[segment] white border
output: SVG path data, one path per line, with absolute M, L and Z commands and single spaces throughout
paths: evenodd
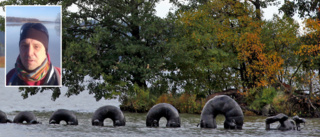
M 60 76 L 61 85 L 51 85 L 29 86 L 22 85 L 18 86 L 13 85 L 7 86 L 6 82 L 6 76 L 7 60 L 6 62 L 7 58 L 6 59 L 7 55 L 6 53 L 7 48 L 6 41 L 7 41 L 6 36 L 7 35 L 6 30 L 7 25 L 6 22 L 6 15 L 7 17 L 6 11 L 4 16 L 5 20 L 4 27 L 5 25 L 5 39 L 4 37 L 5 44 L 4 42 L 5 52 L 4 54 L 5 58 L 5 62 L 4 71 L 5 69 L 4 83 L 5 87 L 62 87 L 63 83 L 62 78 L 63 77 L 62 72 L 63 72 L 62 69 L 63 69 L 62 66 L 62 33 L 62 5 L 5 5 L 5 11 L 7 7 L 60 7 L 60 48 L 59 46 L 60 50 L 60 68 L 61 78 Z

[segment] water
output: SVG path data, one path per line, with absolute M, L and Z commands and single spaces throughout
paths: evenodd
M 19 45 L 20 33 L 20 29 L 23 24 L 21 23 L 13 23 L 7 22 L 6 27 L 6 69 L 7 67 L 6 72 L 7 73 L 13 68 L 14 68 L 16 60 L 19 54 Z M 53 23 L 43 23 L 44 27 L 45 25 L 48 30 L 49 36 L 49 41 L 48 50 L 50 57 L 51 61 L 54 66 L 61 67 L 61 53 L 60 55 L 61 50 L 60 37 L 60 28 L 59 24 Z
M 63 108 L 75 111 L 82 112 L 90 112 L 94 111 L 99 107 L 105 105 L 113 105 L 119 107 L 120 104 L 118 100 L 114 99 L 115 100 L 103 100 L 103 99 L 98 102 L 95 100 L 94 95 L 90 95 L 87 90 L 78 95 L 69 97 L 69 98 L 63 95 L 67 92 L 67 87 L 62 87 L 60 97 L 56 101 L 52 101 L 51 98 L 52 91 L 44 91 L 43 93 L 39 93 L 26 99 L 22 99 L 21 92 L 18 92 L 18 87 L 4 87 L 5 79 L 4 69 L 0 67 L 0 110 L 5 112 L 22 111 L 28 110 L 26 111 L 54 111 L 58 109 Z
M 160 119 L 160 128 L 149 128 L 145 126 L 146 113 L 139 114 L 133 113 L 124 113 L 126 120 L 126 126 L 122 127 L 112 127 L 112 121 L 109 119 L 105 120 L 105 126 L 101 127 L 91 126 L 91 117 L 93 113 L 76 113 L 79 123 L 77 126 L 69 126 L 62 122 L 60 125 L 49 125 L 48 123 L 50 115 L 54 112 L 35 112 L 38 119 L 43 124 L 31 125 L 25 125 L 9 123 L 7 124 L 0 124 L 0 136 L 12 136 L 16 137 L 23 136 L 42 136 L 40 137 L 49 136 L 85 136 L 115 136 L 119 137 L 124 136 L 153 136 L 157 137 L 176 136 L 213 136 L 244 136 L 248 137 L 263 136 L 273 136 L 277 137 L 282 136 L 304 137 L 309 136 L 320 136 L 320 131 L 314 130 L 319 128 L 319 119 L 307 119 L 308 124 L 300 131 L 278 131 L 276 130 L 266 131 L 264 121 L 265 117 L 246 117 L 243 130 L 227 130 L 223 129 L 224 116 L 218 116 L 217 119 L 218 129 L 202 129 L 196 126 L 200 119 L 200 115 L 188 114 L 180 114 L 182 124 L 181 128 L 165 128 L 166 119 L 164 118 Z M 8 117 L 12 119 L 17 112 L 8 113 Z M 276 126 L 276 124 L 271 126 Z
M 291 136 L 296 137 L 305 136 L 320 136 L 320 119 L 318 118 L 308 119 L 306 124 L 301 131 L 279 131 L 275 130 L 267 131 L 265 129 L 265 117 L 259 116 L 247 116 L 244 121 L 243 130 L 225 130 L 223 127 L 224 116 L 218 116 L 217 119 L 218 129 L 202 129 L 196 126 L 200 120 L 200 114 L 180 114 L 181 120 L 181 128 L 165 128 L 166 121 L 165 118 L 161 118 L 159 128 L 150 128 L 146 127 L 146 113 L 124 113 L 126 120 L 126 126 L 122 127 L 112 127 L 112 121 L 108 119 L 104 121 L 104 127 L 91 126 L 91 118 L 95 110 L 104 105 L 113 105 L 119 107 L 120 103 L 116 100 L 103 100 L 96 102 L 93 96 L 88 94 L 88 90 L 76 96 L 72 96 L 68 98 L 63 95 L 68 88 L 62 86 L 62 96 L 55 101 L 51 101 L 51 91 L 43 91 L 45 92 L 30 97 L 24 100 L 20 95 L 21 94 L 16 87 L 4 87 L 4 69 L 0 67 L 0 110 L 1 110 L 7 113 L 9 119 L 13 120 L 16 114 L 20 111 L 26 110 L 34 112 L 38 120 L 43 124 L 31 125 L 16 124 L 10 123 L 4 124 L 0 124 L 0 137 L 8 136 L 13 137 L 20 137 L 22 136 L 29 137 L 33 136 L 38 137 L 62 137 L 69 136 L 73 137 L 84 136 L 113 136 L 117 137 L 126 136 L 153 136 L 157 137 L 176 136 L 239 136 L 253 137 L 258 136 L 273 136 L 277 137 L 282 136 Z M 78 119 L 79 125 L 75 126 L 67 126 L 64 121 L 59 125 L 49 125 L 49 119 L 54 111 L 61 108 L 68 109 L 74 111 Z M 275 128 L 278 124 L 272 124 L 270 128 Z

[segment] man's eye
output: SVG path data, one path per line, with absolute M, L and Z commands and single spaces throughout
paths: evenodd
M 38 45 L 34 45 L 35 50 L 36 49 L 39 49 L 41 47 Z
M 28 45 L 26 44 L 24 44 L 19 47 L 24 49 L 27 48 Z

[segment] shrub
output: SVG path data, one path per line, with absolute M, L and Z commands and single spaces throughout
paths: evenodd
M 142 88 L 138 86 L 135 84 L 131 90 L 133 91 L 125 97 L 124 101 L 123 99 L 121 106 L 119 107 L 123 110 L 131 111 L 136 112 L 147 112 L 155 103 L 155 96 L 151 95 L 149 90 L 144 88 Z
M 290 108 L 289 106 L 291 105 L 288 103 L 288 95 L 284 94 L 284 92 L 278 92 L 276 96 L 273 99 L 272 107 L 273 106 L 276 114 L 277 113 L 282 113 L 289 114 L 291 109 Z
M 253 89 L 249 90 L 248 102 L 246 103 L 251 104 L 248 106 L 252 109 L 260 111 L 263 107 L 264 106 L 268 104 L 272 104 L 273 100 L 277 93 L 277 91 L 272 87 L 268 88 L 263 88 L 262 91 L 255 88 L 256 89 Z
M 177 108 L 177 110 L 181 113 L 201 113 L 201 111 L 203 107 L 206 102 L 205 103 L 205 98 L 197 99 L 195 94 L 183 93 L 182 94 L 174 96 L 171 94 L 163 94 L 157 99 L 156 103 L 168 103 L 173 105 L 173 106 Z

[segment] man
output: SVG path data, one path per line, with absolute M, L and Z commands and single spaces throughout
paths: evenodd
M 49 37 L 48 32 L 45 26 L 40 23 L 25 23 L 21 28 L 20 33 L 19 50 L 20 52 L 17 58 L 15 66 L 7 75 L 6 80 L 6 85 L 29 85 L 33 86 L 44 85 L 61 85 L 61 72 L 60 68 L 53 66 L 50 61 L 50 57 L 48 53 L 48 45 Z

